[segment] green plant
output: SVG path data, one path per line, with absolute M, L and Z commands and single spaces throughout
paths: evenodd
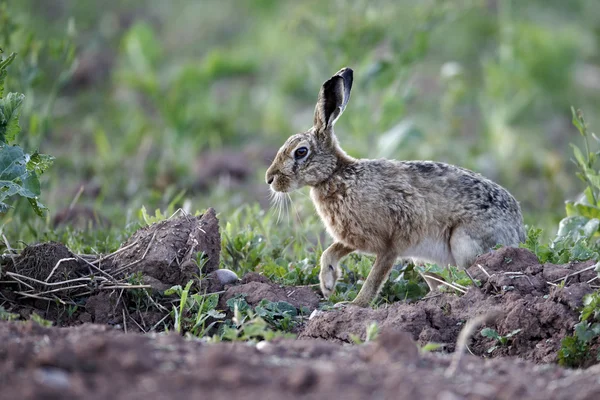
M 542 231 L 533 227 L 529 228 L 527 239 L 522 245 L 536 254 L 541 262 L 564 263 L 574 261 L 596 260 L 600 259 L 598 239 L 600 224 L 600 167 L 597 165 L 600 157 L 600 150 L 593 151 L 590 142 L 591 137 L 597 145 L 600 140 L 594 133 L 589 132 L 587 124 L 581 111 L 572 109 L 572 122 L 582 136 L 584 144 L 583 150 L 571 143 L 574 156 L 571 160 L 577 168 L 576 175 L 586 186 L 578 201 L 566 201 L 566 217 L 560 221 L 557 234 L 550 244 L 546 245 L 540 242 Z
M 7 75 L 7 68 L 14 60 L 17 54 L 13 53 L 5 59 L 0 56 L 0 213 L 6 213 L 10 207 L 6 202 L 11 197 L 16 195 L 26 198 L 35 212 L 42 217 L 46 208 L 39 200 L 41 192 L 39 176 L 52 165 L 54 157 L 36 152 L 30 155 L 17 145 L 10 145 L 21 131 L 19 123 L 19 116 L 25 96 L 19 93 L 9 93 L 4 97 L 4 85 Z
M 220 337 L 221 340 L 234 341 L 248 341 L 271 340 L 278 337 L 285 337 L 294 338 L 295 334 L 286 333 L 272 329 L 272 326 L 260 316 L 252 310 L 248 303 L 244 300 L 244 296 L 239 296 L 231 298 L 227 301 L 227 305 L 233 313 L 233 317 L 230 323 L 222 326 Z
M 551 263 L 562 264 L 575 261 L 584 261 L 592 259 L 600 259 L 599 255 L 597 245 L 592 239 L 593 234 L 595 222 L 592 220 L 590 226 L 580 226 L 576 220 L 574 226 L 562 223 L 560 227 L 559 233 L 554 240 L 547 244 L 542 242 L 542 230 L 534 227 L 529 228 L 525 242 L 521 244 L 521 247 L 528 249 L 536 255 L 541 263 Z M 571 233 L 569 229 L 575 229 Z
M 413 265 L 410 265 L 401 270 L 395 269 L 391 271 L 389 279 L 384 285 L 381 292 L 381 301 L 392 303 L 396 301 L 415 301 L 425 296 L 428 290 L 426 285 L 419 276 Z
M 36 323 L 43 327 L 51 327 L 53 324 L 53 322 L 45 319 L 41 317 L 41 316 L 34 312 L 30 315 L 30 319 Z
M 11 313 L 5 310 L 4 307 L 0 306 L 0 320 L 5 321 L 9 321 L 18 320 L 20 317 L 20 315 L 15 313 Z
M 580 314 L 580 322 L 575 325 L 573 334 L 564 338 L 561 342 L 561 347 L 558 353 L 558 361 L 560 365 L 571 367 L 579 367 L 585 364 L 591 357 L 590 350 L 590 346 L 593 340 L 600 338 L 600 291 L 596 291 L 585 296 L 583 300 L 583 307 Z M 600 350 L 595 357 L 596 361 L 600 361 Z
M 272 302 L 263 298 L 255 308 L 256 315 L 262 318 L 277 330 L 288 332 L 292 330 L 299 322 L 297 318 L 299 316 L 298 309 L 290 303 L 284 301 Z M 308 310 L 304 310 L 304 315 Z
M 377 322 L 371 322 L 366 328 L 365 338 L 364 342 L 358 335 L 350 333 L 349 336 L 352 341 L 356 344 L 362 344 L 371 342 L 377 339 L 379 332 L 379 328 Z
M 441 348 L 444 348 L 445 345 L 440 343 L 430 342 L 429 342 L 424 345 L 425 346 L 420 347 L 420 352 L 425 353 L 432 352 L 436 351 Z
M 193 282 L 190 280 L 183 289 L 180 285 L 174 286 L 163 293 L 167 296 L 176 295 L 179 297 L 179 306 L 173 305 L 172 313 L 175 331 L 181 334 L 185 332 L 197 337 L 204 337 L 215 326 L 222 321 L 226 315 L 216 310 L 219 298 L 218 294 L 211 294 L 191 293 Z
M 501 335 L 494 329 L 489 327 L 482 329 L 481 334 L 483 336 L 494 340 L 496 344 L 487 349 L 487 353 L 491 353 L 499 347 L 502 346 L 507 346 L 509 343 L 509 339 L 521 332 L 521 329 L 517 329 L 505 335 Z

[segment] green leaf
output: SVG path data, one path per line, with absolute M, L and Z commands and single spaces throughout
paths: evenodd
M 514 330 L 505 336 L 507 338 L 509 338 L 519 333 L 522 329 L 519 328 L 519 329 Z
M 213 318 L 218 319 L 224 318 L 227 315 L 224 313 L 222 313 L 213 309 L 211 309 L 205 314 Z
M 249 309 L 250 308 L 249 304 L 245 301 L 245 294 L 241 294 L 235 296 L 231 298 L 226 301 L 226 304 L 230 309 L 233 312 L 237 305 L 237 307 L 238 311 L 243 312 Z
M 32 313 L 30 316 L 30 319 L 35 322 L 41 326 L 46 327 L 51 327 L 53 324 L 53 322 L 45 319 L 36 313 Z
M 176 294 L 180 295 L 182 291 L 183 290 L 181 285 L 175 285 L 170 288 L 165 290 L 164 293 L 165 296 L 168 296 Z
M 443 347 L 444 345 L 440 343 L 428 342 L 422 347 L 420 348 L 421 352 L 430 352 L 435 351 Z
M 491 354 L 492 352 L 498 348 L 499 347 L 495 345 L 495 346 L 490 347 L 487 351 L 487 353 Z
M 19 146 L 7 146 L 5 145 L 0 147 L 0 212 L 6 212 L 9 206 L 3 202 L 12 195 L 19 195 L 27 198 L 32 207 L 37 214 L 41 216 L 46 208 L 42 204 L 37 201 L 40 194 L 40 185 L 39 180 L 35 172 L 28 171 L 26 167 L 29 157 Z
M 492 328 L 485 328 L 481 330 L 481 335 L 485 337 L 497 340 L 500 340 L 501 336 L 499 335 L 497 331 Z
M 38 216 L 42 217 L 48 209 L 46 206 L 41 203 L 35 198 L 28 198 L 28 201 L 34 211 Z
M 594 200 L 594 195 L 591 187 L 587 186 L 585 190 L 584 189 L 584 194 L 588 204 L 594 204 L 595 198 Z
M 45 154 L 41 154 L 36 152 L 31 155 L 28 163 L 27 164 L 27 170 L 35 172 L 35 174 L 39 175 L 46 171 L 54 162 L 55 158 L 52 156 Z
M 572 115 L 572 123 L 578 130 L 582 135 L 583 136 L 585 136 L 585 127 L 577 113 L 573 107 L 571 107 Z
M 25 96 L 23 94 L 13 93 L 9 93 L 6 98 L 0 99 L 0 143 L 7 144 L 14 140 L 16 136 L 20 132 L 19 119 L 19 113 Z
M 16 53 L 12 53 L 9 57 L 4 60 L 0 61 L 0 98 L 4 97 L 3 96 L 4 90 L 4 84 L 7 74 L 6 68 L 10 65 L 15 58 L 16 57 Z
M 205 299 L 203 306 L 204 311 L 205 310 L 211 310 L 216 308 L 218 304 L 219 299 L 219 295 L 215 293 L 212 294 L 208 295 Z
M 583 166 L 587 165 L 587 162 L 583 155 L 583 154 L 579 148 L 575 145 L 571 143 L 570 144 L 571 148 L 572 146 L 573 152 L 574 154 L 578 164 L 581 166 Z
M 580 232 L 585 225 L 589 220 L 589 218 L 581 216 L 571 216 L 560 220 L 559 227 L 556 240 L 560 240 L 562 238 L 573 237 L 574 235 L 578 236 Z
M 587 169 L 586 168 L 585 175 L 589 181 L 595 188 L 599 189 L 600 187 L 600 175 L 597 175 L 593 170 Z
M 575 325 L 575 335 L 578 339 L 584 343 L 588 343 L 594 336 L 594 333 L 588 328 L 590 328 L 590 324 L 584 321 L 581 322 Z

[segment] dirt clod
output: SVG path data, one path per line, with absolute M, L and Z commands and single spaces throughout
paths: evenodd
M 284 301 L 289 303 L 300 309 L 305 308 L 309 311 L 316 309 L 319 303 L 319 297 L 314 290 L 309 287 L 303 286 L 288 286 L 284 287 L 272 282 L 250 281 L 250 282 L 234 286 L 229 286 L 221 297 L 219 304 L 222 309 L 227 309 L 226 301 L 235 296 L 243 294 L 246 295 L 245 300 L 252 306 L 256 306 L 261 300 L 266 299 L 272 302 Z M 242 281 L 248 281 L 244 277 Z
M 74 255 L 63 244 L 54 242 L 48 242 L 27 246 L 15 259 L 12 268 L 16 273 L 41 281 L 51 282 L 50 283 L 68 280 L 77 277 L 77 273 L 82 270 Z M 45 288 L 46 286 L 35 282 L 34 280 L 27 280 L 27 283 L 39 289 Z
M 138 230 L 122 247 L 123 251 L 116 256 L 115 263 L 121 268 L 127 267 L 130 272 L 138 271 L 159 281 L 166 285 L 184 285 L 190 280 L 196 280 L 199 271 L 195 260 L 197 253 L 203 253 L 205 258 L 203 268 L 203 273 L 209 273 L 218 268 L 221 243 L 218 222 L 214 209 L 210 208 L 204 215 L 196 217 L 186 216 L 168 219 Z

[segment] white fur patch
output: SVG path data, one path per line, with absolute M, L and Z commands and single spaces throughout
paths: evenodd
M 413 258 L 420 261 L 434 263 L 438 264 L 440 266 L 455 265 L 455 261 L 450 250 L 449 244 L 445 241 L 439 238 L 424 238 L 422 241 L 404 251 L 400 256 L 404 258 Z

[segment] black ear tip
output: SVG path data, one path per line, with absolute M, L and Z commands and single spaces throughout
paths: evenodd
M 353 77 L 353 70 L 347 66 L 336 73 L 337 76 L 340 76 L 345 79 L 352 79 Z

